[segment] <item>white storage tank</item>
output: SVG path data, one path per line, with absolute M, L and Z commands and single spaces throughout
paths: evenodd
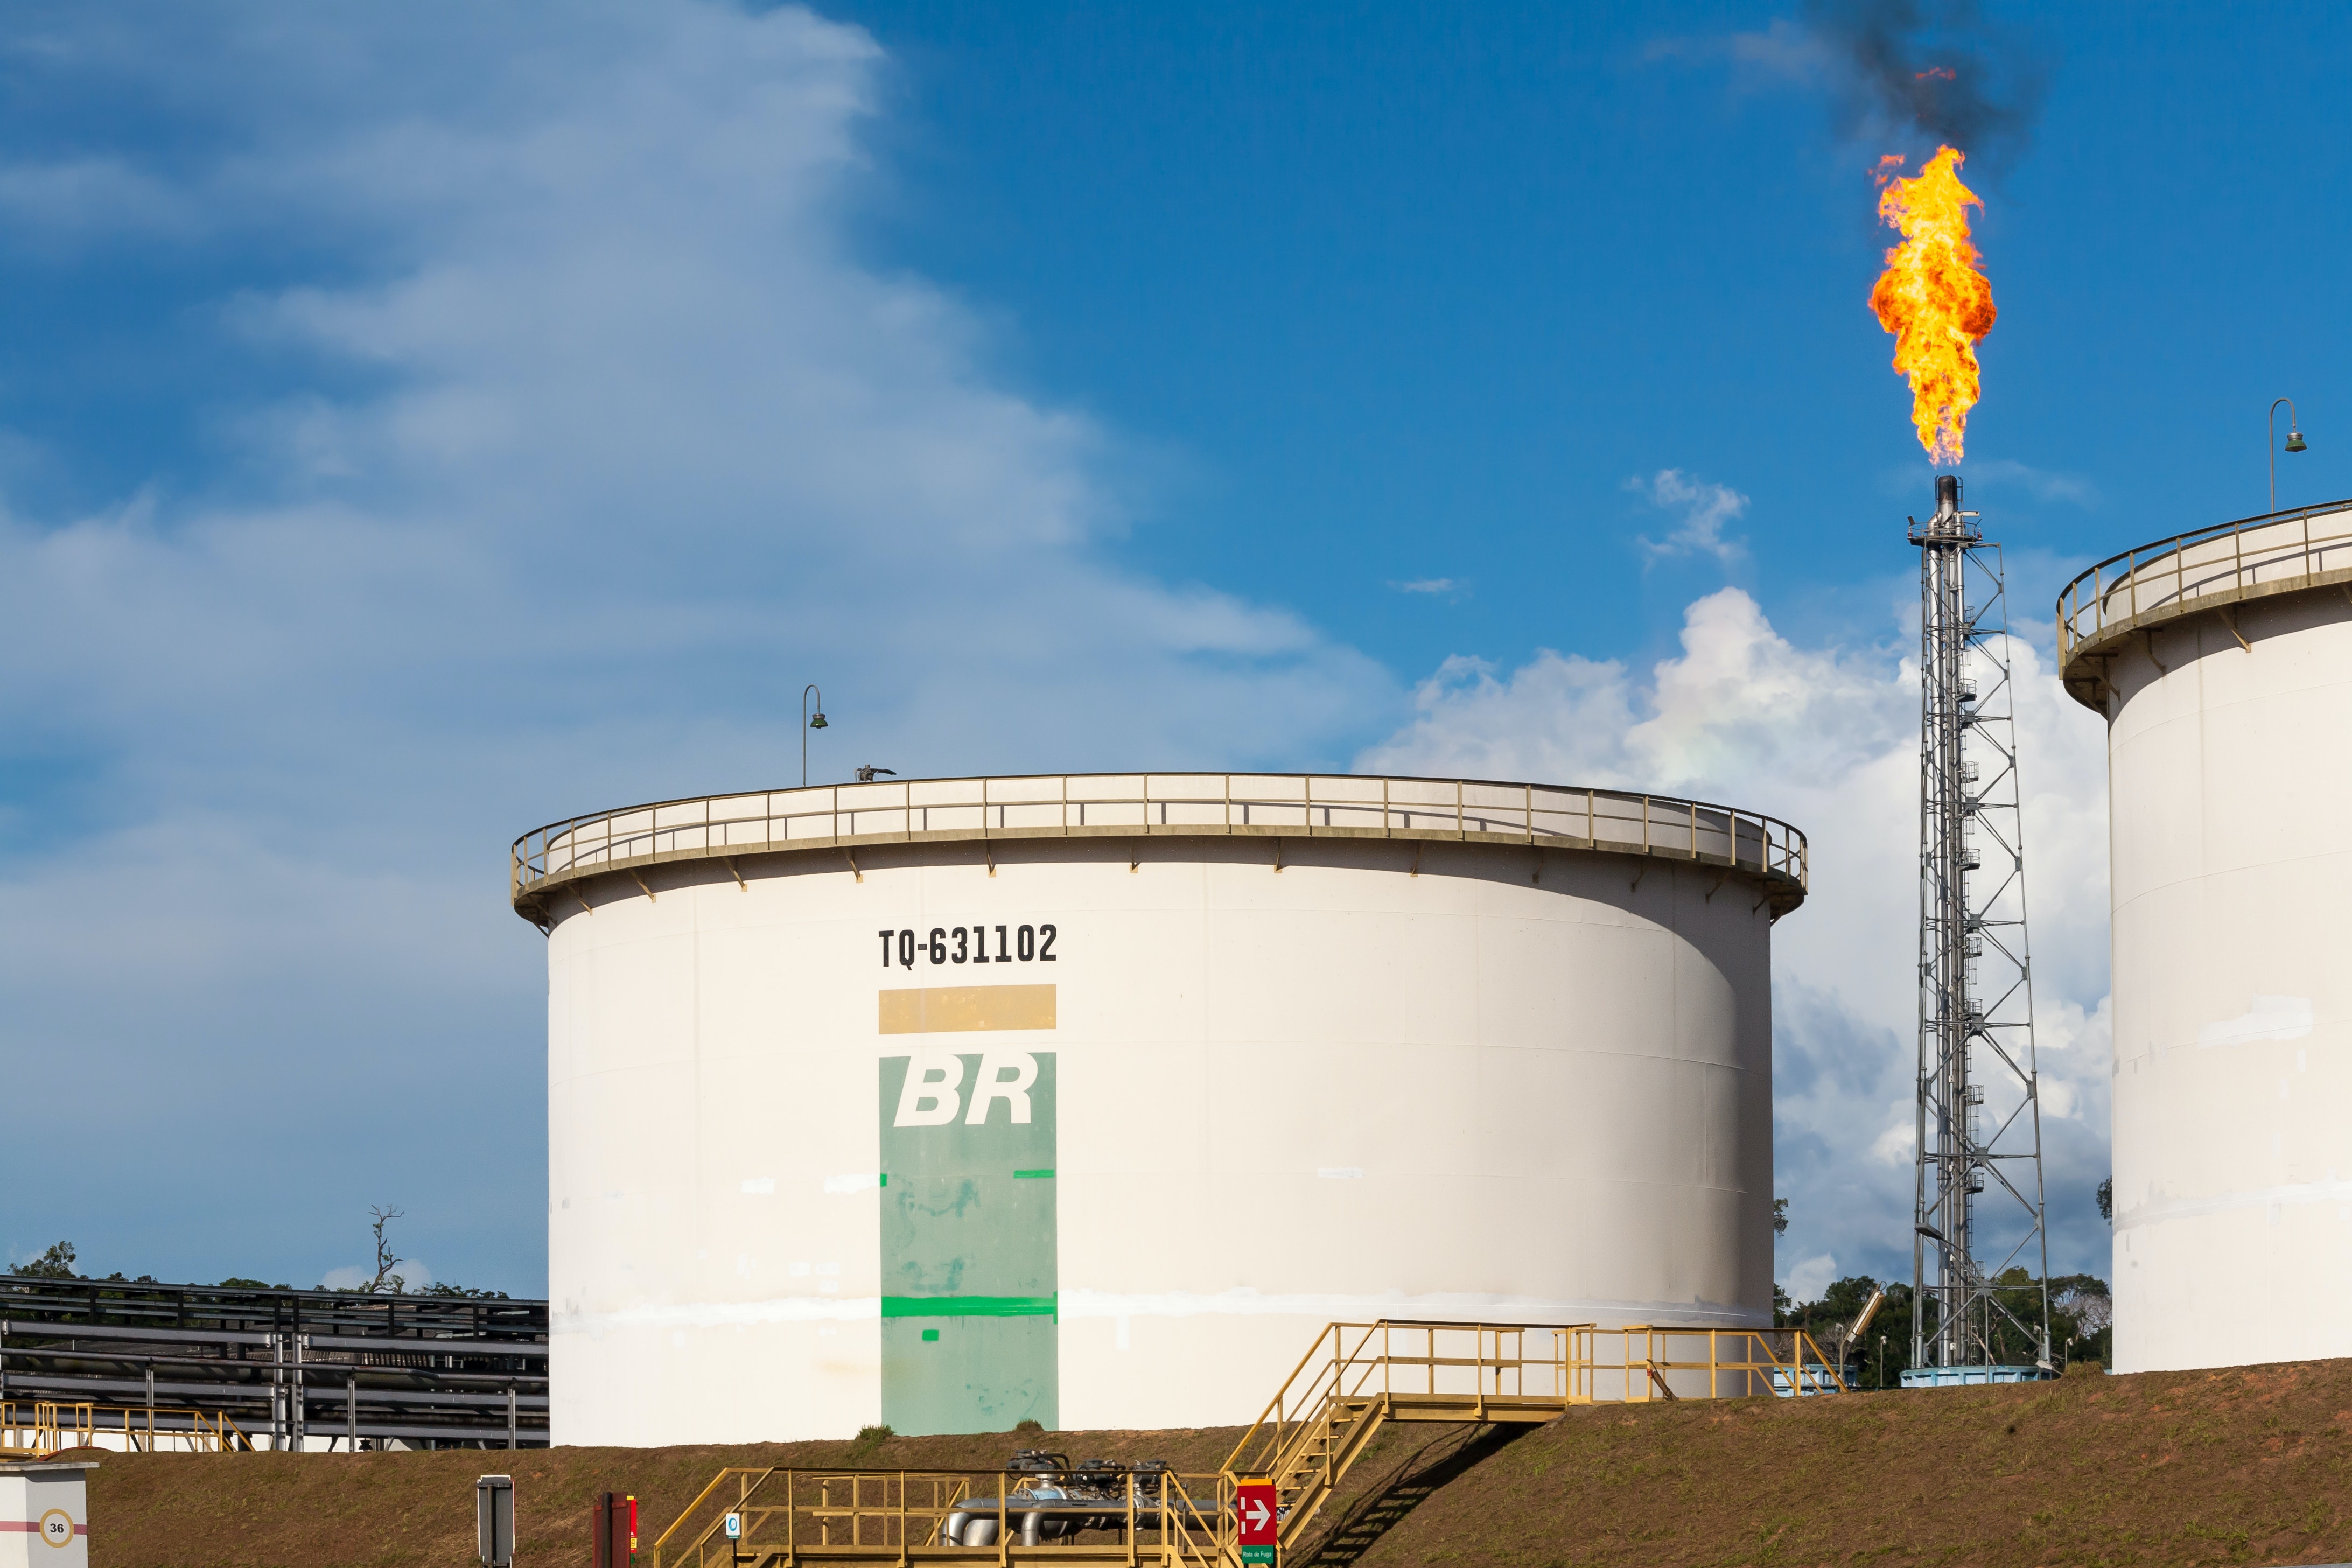
M 1772 1290 L 1769 929 L 1804 897 L 1804 840 L 1776 820 L 1685 800 L 1525 784 L 1350 776 L 1149 774 L 902 781 L 688 800 L 583 817 L 527 834 L 513 851 L 513 904 L 549 934 L 552 1436 L 558 1443 L 642 1445 L 843 1436 L 878 1420 L 903 1433 L 1215 1425 L 1252 1419 L 1325 1323 L 1380 1318 L 1769 1325 Z
M 2114 1358 L 2118 1371 L 2193 1368 L 2352 1355 L 2352 1320 L 2336 1309 L 2352 1286 L 2352 501 L 2207 528 L 2127 552 L 2084 573 L 2059 599 L 2060 660 L 2069 691 L 2108 721 L 2114 1028 Z

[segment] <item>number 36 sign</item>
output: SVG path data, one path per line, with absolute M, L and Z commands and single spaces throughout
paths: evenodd
M 0 1464 L 0 1565 L 11 1568 L 87 1568 L 89 1558 L 89 1527 L 85 1472 L 93 1466 L 51 1460 L 35 1465 Z

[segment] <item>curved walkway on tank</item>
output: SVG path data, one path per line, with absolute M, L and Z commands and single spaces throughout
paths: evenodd
M 1809 876 L 1805 836 L 1779 819 L 1719 805 L 1637 793 L 1489 781 L 1325 774 L 1174 773 L 917 779 L 816 786 L 660 802 L 565 819 L 522 835 L 510 848 L 510 900 L 518 914 L 546 930 L 553 919 L 549 895 L 591 879 L 659 864 L 717 859 L 732 866 L 737 858 L 847 850 L 899 843 L 993 842 L 1056 838 L 1223 837 L 1392 839 L 1623 853 L 1717 867 L 1757 886 L 1776 919 L 1802 903 Z
M 2084 704 L 2105 714 L 2107 697 L 2106 662 L 2132 637 L 2162 625 L 2200 614 L 2214 614 L 2238 636 L 2232 607 L 2251 600 L 2340 584 L 2352 599 L 2352 500 L 2341 500 L 2210 526 L 2122 552 L 2082 573 L 2060 594 L 2056 606 L 2058 661 L 2067 691 Z

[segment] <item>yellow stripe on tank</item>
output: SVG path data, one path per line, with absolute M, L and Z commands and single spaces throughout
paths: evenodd
M 885 1035 L 1010 1030 L 1051 1030 L 1056 1028 L 1056 986 L 1049 984 L 979 986 L 885 989 L 878 993 L 879 1033 Z

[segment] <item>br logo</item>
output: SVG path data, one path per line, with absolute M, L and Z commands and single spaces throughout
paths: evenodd
M 53 1547 L 67 1547 L 74 1541 L 75 1530 L 70 1516 L 62 1510 L 52 1509 L 44 1513 L 40 1521 L 41 1535 L 46 1543 Z
M 1003 1102 L 1012 1124 L 1024 1125 L 1032 1123 L 1031 1089 L 1037 1081 L 1040 1068 L 1033 1054 L 1017 1051 L 993 1051 L 982 1054 L 973 1083 L 966 1093 L 964 1058 L 952 1053 L 918 1054 L 910 1058 L 892 1125 L 901 1128 L 947 1125 L 961 1117 L 967 1126 L 986 1126 L 993 1105 Z

